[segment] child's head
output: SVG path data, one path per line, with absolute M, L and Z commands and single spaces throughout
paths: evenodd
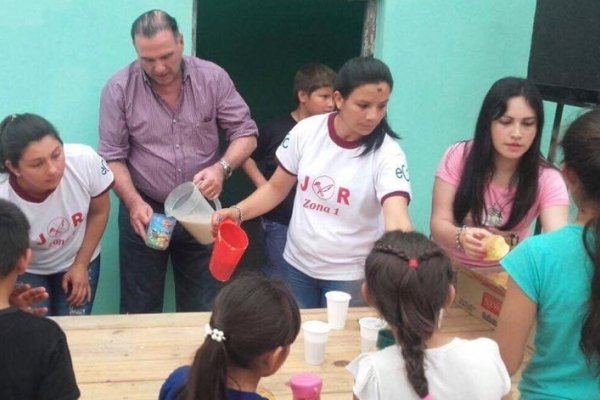
M 225 399 L 229 366 L 251 370 L 262 376 L 272 375 L 282 364 L 289 353 L 289 347 L 294 341 L 300 329 L 300 315 L 298 307 L 291 293 L 282 283 L 270 280 L 260 275 L 248 274 L 239 276 L 221 290 L 215 300 L 209 326 L 213 335 L 208 334 L 195 357 L 189 382 L 186 389 L 188 399 L 200 399 L 220 400 Z M 219 340 L 222 332 L 223 339 Z
M 591 281 L 591 292 L 587 314 L 581 331 L 580 347 L 590 362 L 595 357 L 600 356 L 600 178 L 600 109 L 587 112 L 576 119 L 568 128 L 562 140 L 562 146 L 564 158 L 563 172 L 574 200 L 581 214 L 585 214 L 587 220 L 583 235 L 583 241 L 586 250 L 594 265 L 594 271 Z
M 563 162 L 567 172 L 566 177 L 570 184 L 574 181 L 569 178 L 569 173 L 574 173 L 578 180 L 579 185 L 576 187 L 571 186 L 576 202 L 584 202 L 593 204 L 596 207 L 600 207 L 600 167 L 600 108 L 586 113 L 575 120 L 566 131 L 561 143 L 564 157 Z
M 425 375 L 423 362 L 424 358 L 425 343 L 434 333 L 441 310 L 452 302 L 454 297 L 454 289 L 452 285 L 453 272 L 449 258 L 438 246 L 421 233 L 413 232 L 391 231 L 384 234 L 375 244 L 366 260 L 365 269 L 366 280 L 363 292 L 368 302 L 377 309 L 393 330 L 405 359 L 408 378 L 418 396 L 425 397 L 428 393 L 428 385 Z
M 29 233 L 30 225 L 24 214 L 15 204 L 0 198 L 0 279 L 7 278 L 15 269 L 19 273 L 23 272 L 27 266 L 30 256 L 29 243 Z
M 301 108 L 303 112 L 306 116 L 310 116 L 330 112 L 334 110 L 333 95 L 333 87 L 336 74 L 332 69 L 325 65 L 316 63 L 311 63 L 303 66 L 296 72 L 293 83 L 293 96 L 298 108 Z
M 383 142 L 386 134 L 397 139 L 398 137 L 391 129 L 387 122 L 386 116 L 389 97 L 393 88 L 393 80 L 391 72 L 387 65 L 378 59 L 371 57 L 358 57 L 348 60 L 340 69 L 336 77 L 334 89 L 334 101 L 339 112 L 338 117 L 349 130 L 361 136 L 363 147 L 362 156 L 378 149 Z

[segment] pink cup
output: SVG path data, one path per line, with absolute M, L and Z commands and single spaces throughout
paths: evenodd
M 226 219 L 219 225 L 209 265 L 209 269 L 213 277 L 218 280 L 224 282 L 228 281 L 233 273 L 245 251 L 249 242 L 247 235 L 243 229 L 231 220 Z
M 320 394 L 322 387 L 322 380 L 318 375 L 310 373 L 300 373 L 292 376 L 289 382 L 293 395 L 293 400 L 317 400 L 320 398 Z

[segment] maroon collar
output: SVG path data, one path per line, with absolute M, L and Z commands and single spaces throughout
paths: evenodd
M 9 173 L 9 183 L 12 188 L 19 197 L 26 201 L 34 203 L 41 203 L 47 199 L 49 195 L 55 191 L 53 190 L 48 192 L 42 197 L 33 196 L 19 185 L 16 178 L 15 174 Z
M 334 112 L 328 115 L 328 127 L 329 135 L 333 142 L 337 145 L 343 148 L 348 149 L 354 149 L 363 145 L 362 140 L 352 141 L 348 141 L 341 138 L 337 133 L 335 129 L 334 123 L 335 117 L 339 114 L 336 112 Z

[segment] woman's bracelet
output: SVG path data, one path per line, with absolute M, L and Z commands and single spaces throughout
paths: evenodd
M 461 237 L 463 233 L 467 228 L 466 224 L 461 226 L 462 227 L 457 228 L 457 230 L 455 238 L 455 244 L 456 250 L 460 252 L 464 252 L 464 248 L 462 244 Z
M 229 208 L 237 209 L 239 216 L 239 223 L 241 224 L 243 220 L 243 214 L 241 209 L 238 205 L 234 205 Z

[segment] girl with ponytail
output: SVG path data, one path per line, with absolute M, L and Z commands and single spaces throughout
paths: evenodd
M 455 291 L 452 281 L 453 275 L 450 260 L 438 246 L 420 233 L 412 232 L 390 231 L 377 241 L 366 260 L 365 271 L 366 278 L 362 288 L 362 293 L 368 303 L 378 311 L 388 324 L 396 339 L 396 346 L 390 346 L 380 351 L 362 354 L 347 367 L 355 376 L 354 395 L 359 400 L 426 399 L 460 399 L 497 400 L 510 391 L 510 379 L 501 359 L 496 343 L 486 338 L 465 340 L 449 336 L 440 331 L 443 310 L 454 301 Z
M 273 374 L 279 369 L 289 354 L 290 346 L 294 341 L 300 329 L 300 317 L 299 310 L 291 293 L 283 284 L 256 274 L 246 274 L 238 277 L 222 289 L 216 298 L 209 324 L 205 327 L 206 335 L 203 343 L 197 351 L 192 366 L 179 367 L 171 374 L 161 389 L 159 400 L 266 400 L 255 392 L 260 379 Z
M 553 232 L 528 239 L 500 262 L 510 276 L 497 330 L 497 339 L 503 359 L 510 373 L 514 375 L 522 361 L 526 342 L 534 323 L 537 322 L 534 344 L 535 350 L 519 384 L 521 399 L 555 398 L 588 399 L 600 399 L 600 369 L 598 356 L 600 351 L 600 235 L 600 110 L 593 110 L 577 118 L 567 130 L 562 141 L 563 156 L 563 175 L 577 209 L 575 223 Z

